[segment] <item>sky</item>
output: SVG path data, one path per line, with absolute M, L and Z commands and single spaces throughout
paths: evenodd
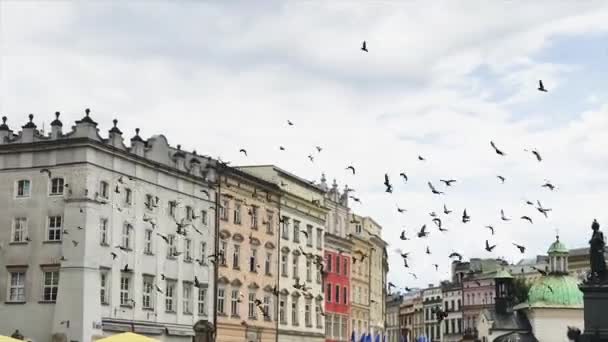
M 603 86 L 608 76 L 608 4 L 604 1 L 474 1 L 460 2 L 388 1 L 245 1 L 215 2 L 108 1 L 90 2 L 0 0 L 0 111 L 13 129 L 22 126 L 32 112 L 39 127 L 52 121 L 54 111 L 60 111 L 64 125 L 82 118 L 87 107 L 105 135 L 115 117 L 128 140 L 139 127 L 144 138 L 163 133 L 171 144 L 229 161 L 234 165 L 273 164 L 308 179 L 318 180 L 322 174 L 354 189 L 362 204 L 352 203 L 352 211 L 372 217 L 383 226 L 383 237 L 389 244 L 389 280 L 400 287 L 421 287 L 448 278 L 450 252 L 457 251 L 466 257 L 503 258 L 511 262 L 545 253 L 557 233 L 568 248 L 587 247 L 592 219 L 608 224 L 608 175 L 608 90 Z M 551 210 L 547 219 L 523 200 L 539 201 Z M 439 213 L 448 232 L 440 233 L 430 219 L 430 211 Z M 395 188 L 392 194 L 385 193 L 382 179 L 387 172 Z M 405 269 L 396 249 L 410 252 L 409 269 Z M 425 223 L 432 234 L 420 240 L 414 234 Z M 433 195 L 426 186 L 429 180 L 445 195 Z M 446 177 L 458 180 L 448 189 L 438 181 Z M 490 140 L 507 153 L 503 158 L 494 153 Z M 548 179 L 558 187 L 552 192 L 540 186 Z M 463 225 L 460 218 L 465 207 L 472 221 Z M 524 149 L 537 149 L 543 158 L 542 163 Z M 514 241 L 529 248 L 523 256 L 513 245 Z M 491 253 L 484 250 L 485 240 L 498 246 Z M 536 91 L 541 78 L 549 92 Z M 397 239 L 404 228 L 410 241 Z M 513 220 L 500 221 L 500 209 Z M 398 176 L 401 171 L 409 175 L 407 184 Z M 344 168 L 349 165 L 356 166 L 356 176 Z M 362 40 L 367 41 L 368 53 L 360 50 Z M 491 235 L 485 225 L 494 225 L 496 235 Z M 532 217 L 533 225 L 519 218 L 524 215 Z M 454 213 L 442 215 L 444 204 Z M 505 185 L 498 182 L 497 175 L 506 177 Z M 247 158 L 237 151 L 247 148 Z M 314 153 L 314 164 L 306 157 Z M 408 210 L 398 214 L 397 206 Z

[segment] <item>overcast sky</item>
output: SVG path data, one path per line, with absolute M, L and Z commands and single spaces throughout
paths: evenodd
M 309 179 L 320 179 L 321 172 L 355 189 L 363 204 L 352 204 L 354 212 L 372 217 L 383 226 L 383 237 L 389 242 L 390 280 L 401 286 L 422 286 L 447 277 L 450 251 L 459 251 L 467 257 L 504 257 L 515 263 L 523 256 L 510 244 L 514 241 L 529 247 L 523 258 L 545 253 L 557 231 L 569 248 L 587 246 L 593 217 L 608 226 L 608 89 L 608 4 L 604 1 L 474 1 L 460 2 L 344 1 L 238 2 L 115 2 L 0 1 L 0 112 L 14 130 L 26 123 L 28 113 L 34 113 L 38 126 L 52 122 L 54 111 L 61 111 L 64 124 L 71 125 L 88 106 L 105 135 L 115 117 L 128 139 L 139 126 L 144 138 L 161 133 L 174 145 L 231 161 L 235 164 L 273 164 Z M 429 211 L 441 212 L 444 202 L 454 213 L 441 216 L 448 233 L 440 233 L 430 220 Z M 395 248 L 411 251 L 410 271 L 418 273 L 418 281 L 405 272 Z M 526 198 L 553 209 L 548 219 L 523 202 Z M 414 232 L 424 223 L 431 229 L 429 239 L 417 239 Z M 384 192 L 383 173 L 389 173 L 395 189 L 392 195 Z M 508 154 L 504 158 L 496 155 L 488 143 L 492 140 Z M 545 160 L 539 162 L 523 148 L 537 148 Z M 430 180 L 446 195 L 433 195 L 425 184 Z M 559 187 L 553 192 L 540 187 L 547 178 Z M 446 190 L 439 178 L 453 178 L 459 181 Z M 485 239 L 498 246 L 492 254 L 483 250 Z M 459 221 L 464 208 L 472 217 L 466 225 Z M 549 93 L 536 91 L 538 79 L 542 79 Z M 368 41 L 369 54 L 359 50 L 362 39 Z M 344 168 L 351 163 L 358 169 L 355 177 Z M 500 221 L 501 207 L 513 221 Z M 402 228 L 411 241 L 398 241 Z M 407 185 L 398 176 L 402 171 L 409 175 Z M 497 174 L 507 177 L 504 185 L 498 184 Z M 248 158 L 238 153 L 240 147 L 249 150 Z M 535 224 L 518 219 L 529 214 Z M 495 225 L 494 237 L 484 226 Z M 433 271 L 432 263 L 440 264 L 439 272 Z M 399 215 L 397 205 L 409 211 Z M 316 155 L 316 144 L 325 148 Z M 314 164 L 306 157 L 315 154 Z M 429 245 L 432 255 L 423 253 Z M 286 119 L 296 124 L 288 128 Z

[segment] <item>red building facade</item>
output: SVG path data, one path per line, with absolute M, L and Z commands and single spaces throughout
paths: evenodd
M 331 249 L 326 249 L 325 254 L 325 273 L 324 280 L 325 316 L 326 342 L 348 341 L 351 333 L 350 320 L 351 304 L 350 295 L 350 278 L 351 256 L 345 252 L 338 252 Z

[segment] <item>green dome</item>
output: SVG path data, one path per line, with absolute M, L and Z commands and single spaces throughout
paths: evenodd
M 578 287 L 578 281 L 573 277 L 562 275 L 550 275 L 548 276 L 544 276 L 533 283 L 528 293 L 528 303 L 532 306 L 583 306 L 583 294 Z
M 564 244 L 560 241 L 559 242 L 559 237 L 558 237 L 555 242 L 551 244 L 547 253 L 549 254 L 556 253 L 569 253 L 569 251 Z

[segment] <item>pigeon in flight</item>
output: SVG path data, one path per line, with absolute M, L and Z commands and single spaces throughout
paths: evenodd
M 361 50 L 365 52 L 368 52 L 366 41 L 363 41 L 362 44 Z
M 312 155 L 308 155 L 308 159 L 312 162 L 314 162 L 314 157 Z
M 393 189 L 392 185 L 390 183 L 388 174 L 385 174 L 384 179 L 384 184 L 386 188 L 385 192 L 392 193 L 392 189 Z
M 452 211 L 447 209 L 446 205 L 444 203 L 443 209 L 444 207 L 443 213 L 447 215 L 451 213 Z
M 497 246 L 495 245 L 490 246 L 488 240 L 486 240 L 485 243 L 485 250 L 489 252 L 490 252 L 494 251 L 492 250 Z
M 498 149 L 494 142 L 492 141 L 490 141 L 490 144 L 491 146 L 495 151 L 498 155 L 504 156 L 505 154 L 502 150 Z
M 525 246 L 514 243 L 513 244 L 514 246 L 519 249 L 520 253 L 523 254 L 525 253 L 526 248 Z
M 109 253 L 111 254 L 113 260 L 115 260 L 117 256 L 118 255 L 114 252 Z
M 549 91 L 545 88 L 542 80 L 539 80 L 539 85 L 538 90 L 542 92 L 547 92 Z
M 419 155 L 418 156 L 418 160 L 423 161 L 427 160 L 423 157 Z
M 407 182 L 408 180 L 408 179 L 407 175 L 403 172 L 402 171 L 399 175 L 404 179 L 404 182 Z
M 410 275 L 416 279 L 418 279 L 415 273 L 409 272 Z
M 403 230 L 400 235 L 400 240 L 406 241 L 404 240 L 409 240 L 405 235 L 405 230 Z
M 438 270 L 439 265 L 437 264 L 433 264 L 433 265 L 435 268 L 437 272 Z
M 462 217 L 462 222 L 465 223 L 469 222 L 470 220 L 470 216 L 467 214 L 466 209 L 464 209 Z
M 425 253 L 429 255 L 431 254 L 431 252 L 428 246 L 427 245 Z
M 456 252 L 452 252 L 449 256 L 449 258 L 458 258 L 460 262 L 461 260 L 462 262 L 463 257 L 462 255 Z
M 356 171 L 354 166 L 350 165 L 349 166 L 345 168 L 348 170 L 351 170 L 353 175 L 355 175 Z
M 442 226 L 442 222 L 440 218 L 436 217 L 431 220 L 436 224 L 436 226 L 439 228 L 443 227 Z
M 444 193 L 435 189 L 435 188 L 430 181 L 426 184 L 428 184 L 428 186 L 433 194 L 444 194 Z
M 505 177 L 501 176 L 502 175 L 497 175 L 497 177 L 501 182 L 501 184 L 504 184 L 505 180 Z
M 440 179 L 440 182 L 443 182 L 446 186 L 450 187 L 452 183 L 456 182 L 456 180 L 452 179 L 446 180 Z
M 494 227 L 492 225 L 488 225 L 484 227 L 487 228 L 491 231 L 491 235 L 494 235 Z
M 506 217 L 504 213 L 504 211 L 502 208 L 500 212 L 501 214 L 501 220 L 506 221 L 510 221 L 510 218 Z
M 542 158 L 539 152 L 535 149 L 530 150 L 524 149 L 524 151 L 529 152 L 531 152 L 536 158 L 538 162 L 541 162 L 542 160 Z
M 545 181 L 545 184 L 541 185 L 541 187 L 545 187 L 552 191 L 556 188 L 555 187 L 551 182 L 547 181 Z
M 316 150 L 320 153 L 322 151 L 322 147 L 318 146 L 316 146 Z
M 287 122 L 289 126 L 293 126 L 294 124 L 292 121 L 288 120 L 287 121 Z
M 243 155 L 247 156 L 247 151 L 244 149 L 240 149 L 239 152 L 245 154 Z
M 406 209 L 401 208 L 398 206 L 397 205 L 397 210 L 399 213 L 403 213 L 407 211 Z
M 424 224 L 421 228 L 419 232 L 417 234 L 418 237 L 421 238 L 428 236 L 428 232 L 426 230 L 426 225 Z
M 530 224 L 534 224 L 533 223 L 532 219 L 528 216 L 524 215 L 525 216 L 521 216 L 521 219 L 529 221 Z
M 551 211 L 553 209 L 547 208 L 543 208 L 540 202 L 540 201 L 537 200 L 538 207 L 536 209 L 540 212 L 547 218 L 548 218 L 547 212 Z

